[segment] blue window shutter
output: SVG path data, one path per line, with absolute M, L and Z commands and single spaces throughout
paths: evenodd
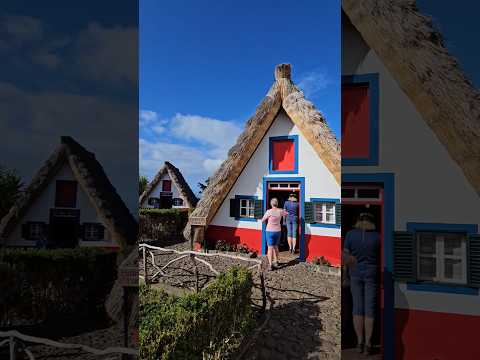
M 256 219 L 262 219 L 263 215 L 263 200 L 261 200 L 255 199 L 254 202 L 255 206 L 254 210 L 254 214 Z
M 313 223 L 315 222 L 314 211 L 314 206 L 313 202 L 305 202 L 304 205 L 304 217 L 305 223 Z
M 467 265 L 468 281 L 468 285 L 474 287 L 480 287 L 480 234 L 472 234 L 468 236 L 467 257 Z
M 394 273 L 393 275 L 395 280 L 404 282 L 411 281 L 416 281 L 416 244 L 414 232 L 400 231 L 396 231 L 393 238 L 394 246 Z
M 341 205 L 340 203 L 336 203 L 335 206 L 335 215 L 336 225 L 340 226 L 341 224 Z
M 239 207 L 240 203 L 239 199 L 230 199 L 230 217 L 235 217 L 233 218 L 239 217 L 240 211 Z

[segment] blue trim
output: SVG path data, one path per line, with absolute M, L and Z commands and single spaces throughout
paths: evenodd
M 243 199 L 258 200 L 258 196 L 242 195 L 235 195 L 235 199 Z M 257 222 L 258 220 L 259 219 L 247 217 L 235 217 L 235 220 L 240 221 Z
M 298 139 L 299 139 L 298 135 L 291 135 L 287 136 L 278 136 L 269 138 L 269 174 L 298 174 L 298 160 L 299 156 L 298 151 Z M 273 152 L 272 150 L 273 142 L 277 140 L 292 140 L 294 143 L 294 170 L 273 170 Z
M 384 311 L 383 315 L 384 327 L 384 338 L 383 351 L 385 360 L 394 360 L 394 341 L 395 337 L 394 322 L 394 293 L 393 270 L 393 235 L 395 227 L 394 221 L 395 211 L 395 178 L 393 173 L 375 173 L 353 174 L 348 174 L 342 173 L 342 182 L 348 182 L 359 183 L 370 182 L 383 183 L 384 191 L 384 207 L 383 211 L 384 227 L 384 240 L 383 244 L 384 252 Z
M 305 192 L 305 177 L 263 177 L 262 183 L 263 189 L 263 212 L 265 212 L 267 208 L 266 200 L 267 201 L 268 182 L 276 182 L 280 181 L 299 182 L 300 184 L 300 197 L 302 201 L 300 203 L 300 212 L 299 217 L 301 230 L 299 246 L 300 251 L 299 260 L 304 262 L 306 258 L 305 239 L 305 227 L 304 214 Z M 262 255 L 266 255 L 267 250 L 266 237 L 266 224 L 262 221 Z
M 478 224 L 460 224 L 438 223 L 429 223 L 411 222 L 407 222 L 406 227 L 407 227 L 407 231 L 411 232 L 422 231 L 427 231 L 458 232 L 464 232 L 468 234 L 474 234 L 478 233 Z
M 423 283 L 407 283 L 407 290 L 416 291 L 432 292 L 441 293 L 457 294 L 468 295 L 478 295 L 480 290 L 476 288 L 472 288 L 464 286 L 459 286 L 447 284 Z
M 334 224 L 320 223 L 309 223 L 310 227 L 335 228 L 340 230 L 341 226 L 341 225 Z M 321 202 L 336 203 L 334 204 L 340 203 L 340 199 L 332 198 L 310 198 L 310 202 Z
M 342 166 L 357 166 L 378 165 L 379 161 L 379 73 L 371 73 L 369 74 L 354 75 L 342 76 L 342 84 L 368 84 L 369 90 L 369 149 L 369 156 L 366 158 L 346 158 L 342 157 Z

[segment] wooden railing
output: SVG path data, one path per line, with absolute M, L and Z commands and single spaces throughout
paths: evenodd
M 208 253 L 189 250 L 181 251 L 169 248 L 164 248 L 141 243 L 138 250 L 142 253 L 142 261 L 143 275 L 138 275 L 148 284 L 158 278 L 171 276 L 166 272 L 167 268 L 176 262 L 183 259 L 189 258 L 192 264 L 194 271 L 195 287 L 188 287 L 197 293 L 200 290 L 199 285 L 199 280 L 198 263 L 204 264 L 216 277 L 221 273 L 216 269 L 204 258 L 221 257 L 240 261 L 254 263 L 247 269 L 259 271 L 260 282 L 260 286 L 262 297 L 262 311 L 265 311 L 267 299 L 265 283 L 265 277 L 263 263 L 261 259 L 255 258 L 249 258 L 241 256 L 223 253 Z M 175 254 L 179 256 L 169 261 L 165 265 L 157 264 L 155 255 L 159 253 L 170 254 Z M 150 274 L 147 264 L 150 258 L 150 266 L 153 268 L 154 272 Z
M 76 349 L 95 355 L 121 354 L 123 356 L 133 356 L 138 357 L 138 350 L 129 348 L 119 347 L 110 347 L 103 349 L 103 350 L 80 344 L 64 343 L 48 339 L 31 336 L 23 334 L 15 330 L 13 330 L 4 332 L 0 331 L 0 338 L 7 338 L 0 341 L 0 347 L 8 345 L 9 347 L 10 360 L 15 360 L 16 358 L 17 350 L 23 351 L 27 355 L 30 360 L 35 360 L 33 353 L 28 349 L 25 343 L 29 343 L 54 347 L 62 349 L 70 349 L 74 350 Z

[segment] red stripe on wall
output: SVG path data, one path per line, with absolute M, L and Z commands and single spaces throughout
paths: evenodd
M 480 329 L 480 317 L 446 313 L 430 312 L 417 310 L 395 309 L 395 359 L 425 359 L 452 360 L 456 359 L 469 360 L 480 359 L 480 348 L 478 345 L 478 329 Z
M 316 257 L 324 256 L 332 265 L 336 266 L 340 266 L 341 262 L 341 238 L 339 237 L 313 235 L 305 234 L 306 248 L 306 255 L 307 261 L 312 261 Z
M 209 240 L 224 240 L 234 245 L 242 244 L 247 245 L 249 249 L 256 250 L 260 255 L 261 249 L 262 234 L 261 230 L 249 229 L 243 228 L 229 227 L 214 225 L 209 225 L 206 232 L 206 238 Z

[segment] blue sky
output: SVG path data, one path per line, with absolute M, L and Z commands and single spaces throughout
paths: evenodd
M 0 57 L 2 61 L 0 68 L 0 134 L 5 135 L 0 142 L 0 165 L 16 170 L 26 185 L 60 143 L 60 135 L 70 135 L 90 151 L 94 152 L 114 186 L 133 214 L 138 214 L 138 9 L 135 1 L 121 2 L 112 7 L 110 3 L 96 0 L 86 0 L 81 2 L 16 0 L 2 3 L 0 15 Z
M 251 115 L 272 84 L 275 64 L 286 62 L 292 64 L 292 79 L 302 87 L 308 97 L 326 117 L 333 131 L 340 136 L 340 3 L 336 0 L 318 2 L 310 1 L 182 1 L 168 2 L 152 0 L 142 0 L 140 4 L 140 136 L 139 144 L 140 172 L 151 179 L 166 159 L 181 169 L 194 191 L 198 190 L 196 184 L 210 176 L 221 162 L 243 128 L 245 122 Z

